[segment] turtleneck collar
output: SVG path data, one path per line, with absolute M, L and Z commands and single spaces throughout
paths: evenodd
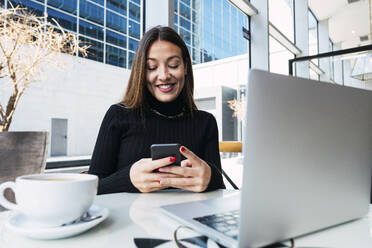
M 149 107 L 155 110 L 164 115 L 169 116 L 175 115 L 179 114 L 184 111 L 185 107 L 184 101 L 180 95 L 174 100 L 170 102 L 162 102 L 157 100 L 151 93 L 146 91 L 148 96 L 149 102 Z

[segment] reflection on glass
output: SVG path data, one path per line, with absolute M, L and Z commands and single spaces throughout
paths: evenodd
M 77 0 L 48 0 L 47 4 L 49 5 L 57 8 L 68 12 L 74 14 L 76 14 L 77 10 Z
M 103 40 L 103 29 L 100 27 L 96 25 L 80 20 L 79 27 L 79 32 L 84 35 L 101 40 Z
M 129 6 L 129 16 L 130 18 L 139 22 L 140 20 L 140 7 L 132 3 L 130 3 Z
M 128 52 L 128 68 L 131 69 L 132 68 L 132 64 L 135 56 L 135 54 L 131 52 Z
M 269 54 L 270 68 L 270 72 L 277 73 L 285 75 L 289 74 L 288 62 L 289 60 L 294 58 L 294 55 L 277 41 L 272 37 L 270 35 L 269 42 L 269 48 L 270 56 Z
M 126 18 L 125 18 L 114 13 L 110 11 L 106 11 L 106 26 L 113 29 L 123 33 L 126 33 Z
M 180 15 L 181 15 L 187 19 L 190 19 L 191 17 L 191 12 L 189 11 L 191 11 L 189 7 L 188 7 L 182 3 L 179 3 L 179 11 Z
M 243 36 L 242 31 L 242 27 L 248 30 L 248 17 L 241 12 L 227 0 L 194 0 L 192 1 L 174 0 L 175 6 L 175 26 L 176 30 L 184 40 L 186 44 L 191 47 L 193 63 L 201 63 L 237 55 L 240 55 L 248 52 L 248 42 Z
M 20 6 L 26 8 L 28 13 L 33 14 L 37 16 L 44 16 L 44 7 L 40 4 L 33 2 L 29 0 L 14 0 L 12 1 L 8 1 L 14 6 Z M 11 8 L 11 6 L 9 3 L 6 7 Z
M 81 36 L 79 36 L 79 40 L 81 41 L 83 45 L 87 45 L 91 47 L 88 48 L 87 54 L 88 53 L 86 58 L 97 61 L 102 62 L 103 62 L 103 43 L 89 39 L 85 37 Z M 79 56 L 82 57 L 82 56 L 79 52 Z
M 106 42 L 108 42 L 115 45 L 119 46 L 123 48 L 126 48 L 126 37 L 117 33 L 111 31 L 107 29 L 106 32 Z
M 180 17 L 180 26 L 184 27 L 185 29 L 190 30 L 191 26 L 189 25 L 191 25 L 189 21 L 188 21 L 182 17 Z
M 133 51 L 136 51 L 138 45 L 138 41 L 133 39 L 129 38 L 129 49 Z
M 126 67 L 126 51 L 118 48 L 107 45 L 106 46 L 106 63 L 109 64 L 121 67 Z
M 182 2 L 188 6 L 190 6 L 190 2 L 192 1 L 188 0 L 181 0 L 181 2 Z
M 139 24 L 132 21 L 129 21 L 129 34 L 130 36 L 135 38 L 140 39 L 140 26 Z
M 126 7 L 127 1 L 125 0 L 107 0 L 107 8 L 118 12 L 119 13 L 126 16 Z
M 140 5 L 141 1 L 142 0 L 130 0 L 133 2 L 138 3 L 136 4 Z
M 7 7 L 20 6 L 26 9 L 30 14 L 34 14 L 38 16 L 44 16 L 44 9 L 48 15 L 48 21 L 54 25 L 56 33 L 62 31 L 57 29 L 53 19 L 57 21 L 61 28 L 66 31 L 70 31 L 76 33 L 86 41 L 89 41 L 93 46 L 90 50 L 88 57 L 90 59 L 104 62 L 107 57 L 111 62 L 109 63 L 127 67 L 133 57 L 135 51 L 136 51 L 141 34 L 141 29 L 142 23 L 141 18 L 142 14 L 141 9 L 141 5 L 146 1 L 136 0 L 9 0 Z M 183 12 L 188 12 L 191 19 L 191 1 L 174 0 L 177 7 L 180 2 L 183 6 Z M 190 33 L 193 23 L 189 20 L 183 19 L 182 24 L 187 32 L 190 42 L 191 40 Z M 104 54 L 105 49 L 102 48 L 109 43 L 111 55 Z M 115 60 L 112 53 L 119 50 L 120 54 Z M 5 0 L 0 0 L 0 7 L 5 5 Z M 122 55 L 126 56 L 124 62 L 118 58 Z M 79 18 L 76 17 L 79 10 Z M 195 46 L 199 43 L 193 43 Z M 132 53 L 128 53 L 129 49 Z M 176 8 L 175 11 L 180 11 Z M 124 54 L 121 49 L 124 49 Z
M 179 30 L 180 35 L 186 44 L 190 45 L 191 44 L 191 40 L 190 33 L 184 29 L 180 28 L 180 32 Z
M 104 10 L 103 8 L 96 5 L 85 0 L 80 0 L 80 5 L 79 3 L 80 8 L 79 13 L 81 15 L 79 16 L 84 18 L 95 22 L 103 25 L 104 23 Z
M 101 5 L 104 6 L 104 0 L 89 0 L 92 1 Z
M 74 17 L 70 16 L 58 11 L 48 8 L 47 10 L 48 16 L 48 21 L 53 24 L 56 25 L 56 23 L 52 20 L 55 19 L 61 27 L 69 30 L 72 31 L 76 32 L 77 26 L 77 21 L 76 17 Z

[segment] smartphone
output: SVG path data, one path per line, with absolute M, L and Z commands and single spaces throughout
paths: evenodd
M 181 161 L 181 155 L 179 150 L 180 148 L 180 144 L 155 144 L 151 145 L 151 154 L 152 160 L 161 159 L 161 158 L 170 157 L 175 157 L 176 159 L 176 161 L 169 165 L 180 165 Z

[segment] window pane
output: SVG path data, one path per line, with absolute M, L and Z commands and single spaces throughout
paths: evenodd
M 188 6 L 190 6 L 190 0 L 181 0 L 182 2 Z
M 141 0 L 130 0 L 133 2 L 138 3 L 136 4 L 140 5 Z
M 309 10 L 308 14 L 309 28 L 309 55 L 314 55 L 318 54 L 318 22 L 317 20 L 310 10 Z M 318 59 L 314 59 L 313 62 L 317 65 L 319 64 L 319 60 Z
M 129 35 L 135 38 L 140 39 L 140 25 L 132 21 L 129 21 Z
M 101 5 L 104 6 L 104 0 L 89 0 L 92 1 Z
M 187 31 L 181 28 L 180 29 L 180 35 L 186 44 L 190 45 L 191 43 L 191 41 L 190 32 Z
M 106 14 L 106 26 L 118 31 L 123 32 L 121 33 L 126 33 L 126 22 L 127 22 L 126 18 L 125 18 L 114 13 L 110 11 L 107 11 Z
M 104 21 L 104 10 L 103 8 L 91 3 L 86 1 L 87 0 L 80 0 L 80 17 L 82 17 L 100 24 L 103 25 Z
M 140 22 L 140 7 L 134 4 L 130 3 L 129 8 L 129 14 L 130 18 L 139 22 Z
M 270 22 L 284 34 L 287 38 L 293 42 L 294 40 L 294 28 L 293 5 L 293 0 L 270 0 L 269 3 L 269 18 Z
M 132 68 L 132 64 L 135 56 L 135 54 L 131 52 L 128 52 L 128 66 L 130 70 Z
M 191 25 L 190 22 L 185 19 L 181 17 L 180 18 L 180 26 L 184 27 L 185 29 L 189 30 L 191 29 Z
M 70 16 L 58 11 L 48 8 L 47 10 L 48 16 L 48 21 L 54 25 L 56 25 L 52 18 L 56 20 L 61 27 L 67 29 L 71 31 L 77 32 L 77 21 L 76 17 L 74 17 Z
M 103 62 L 103 43 L 92 40 L 85 37 L 79 36 L 79 40 L 81 40 L 82 44 L 90 46 L 87 51 L 88 54 L 86 58 L 97 61 L 102 62 Z M 82 57 L 82 55 L 80 54 L 78 55 Z
M 126 68 L 126 51 L 118 48 L 107 45 L 106 46 L 106 63 L 109 64 Z
M 174 0 L 174 10 L 176 14 L 178 11 L 178 0 Z
M 192 57 L 193 62 L 203 62 L 244 54 L 248 52 L 249 41 L 243 36 L 243 28 L 248 29 L 248 17 L 239 10 L 227 0 L 196 0 L 190 1 L 178 0 L 174 0 L 176 9 L 174 14 L 175 20 L 175 25 L 176 29 L 187 45 L 192 45 Z
M 180 8 L 180 14 L 187 19 L 190 19 L 191 17 L 190 8 L 181 3 L 179 4 Z
M 284 75 L 288 75 L 289 74 L 288 67 L 288 60 L 293 59 L 294 55 L 278 42 L 273 38 L 270 35 L 269 42 L 270 56 L 269 61 L 270 59 L 270 72 L 279 73 Z
M 48 5 L 58 8 L 70 13 L 75 14 L 76 14 L 77 6 L 77 0 L 48 0 Z
M 129 39 L 129 49 L 133 51 L 136 51 L 138 45 L 138 41 L 133 39 Z
M 80 34 L 81 34 L 95 38 L 101 40 L 103 40 L 103 28 L 92 24 L 84 21 L 80 20 L 79 27 Z
M 127 9 L 126 7 L 127 1 L 125 0 L 107 0 L 107 8 L 111 9 L 112 10 L 116 11 L 121 14 L 125 16 L 126 16 Z
M 44 16 L 44 7 L 40 4 L 33 2 L 29 0 L 12 0 L 14 1 L 10 1 L 13 5 L 14 6 L 20 6 L 24 8 L 27 8 L 27 12 L 33 14 L 34 14 L 37 16 Z M 11 5 L 8 3 L 7 7 L 11 9 Z
M 126 37 L 123 35 L 118 34 L 109 30 L 106 30 L 106 41 L 115 45 L 119 46 L 123 48 L 126 48 Z

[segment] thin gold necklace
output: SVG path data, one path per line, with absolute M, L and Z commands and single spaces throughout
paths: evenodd
M 151 111 L 158 115 L 169 119 L 173 119 L 181 117 L 184 115 L 184 112 L 179 113 L 175 115 L 165 115 L 161 113 L 154 109 L 150 108 Z

